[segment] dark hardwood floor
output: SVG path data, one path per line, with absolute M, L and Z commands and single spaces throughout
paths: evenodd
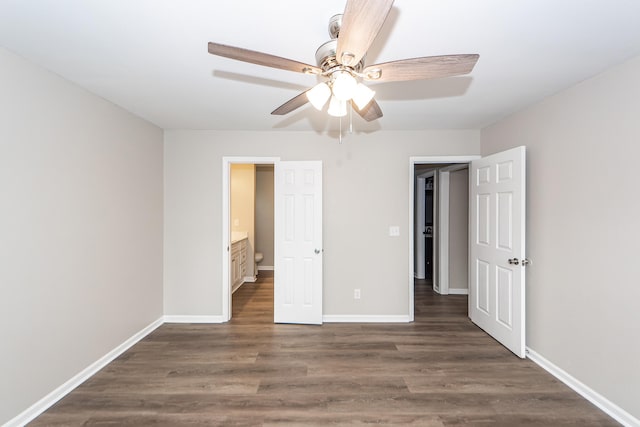
M 530 361 L 517 358 L 467 320 L 466 296 L 438 296 L 424 281 L 416 284 L 416 321 L 410 324 L 326 324 L 322 326 L 273 325 L 273 280 L 267 276 L 254 284 L 245 284 L 233 297 L 233 320 L 225 325 L 164 324 L 36 419 L 31 425 L 78 425 L 181 426 L 185 425 L 272 426 L 402 425 L 411 426 L 613 426 L 616 422 Z

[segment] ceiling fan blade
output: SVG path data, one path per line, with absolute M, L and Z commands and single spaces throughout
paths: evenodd
M 347 0 L 347 2 L 343 16 L 337 44 L 336 55 L 337 60 L 342 64 L 348 66 L 355 66 L 362 58 L 366 53 L 382 26 L 393 4 L 393 0 Z
M 237 47 L 229 46 L 218 43 L 208 42 L 208 52 L 211 54 L 254 64 L 296 72 L 311 74 L 318 74 L 323 71 L 315 66 L 284 58 L 264 53 Z
M 363 73 L 365 80 L 381 82 L 418 80 L 423 79 L 430 79 L 454 76 L 467 74 L 471 72 L 479 58 L 478 54 L 461 54 L 459 55 L 452 55 L 425 57 L 401 60 L 372 65 L 365 68 Z
M 273 115 L 285 115 L 299 108 L 308 102 L 307 91 L 304 91 L 298 95 L 283 104 L 270 113 Z
M 369 122 L 377 119 L 383 116 L 382 110 L 377 102 L 373 98 L 365 107 L 360 110 L 352 100 L 351 104 L 353 109 L 364 119 Z

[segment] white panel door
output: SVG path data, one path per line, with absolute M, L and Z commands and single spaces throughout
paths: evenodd
M 322 265 L 323 261 L 322 240 L 322 161 L 282 161 L 275 164 L 275 224 L 274 301 L 274 322 L 282 323 L 322 324 Z
M 469 315 L 472 321 L 521 358 L 525 358 L 525 269 L 522 261 L 525 257 L 525 147 L 518 147 L 471 162 L 470 185 L 470 234 Z

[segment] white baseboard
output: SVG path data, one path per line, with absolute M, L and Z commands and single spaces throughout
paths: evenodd
M 332 323 L 409 323 L 410 319 L 408 315 L 323 315 L 323 322 Z
M 526 352 L 528 358 L 565 384 L 610 416 L 623 425 L 629 427 L 640 427 L 640 420 L 581 382 L 533 350 L 527 347 Z
M 150 333 L 163 324 L 163 318 L 161 317 L 129 338 L 121 344 L 61 385 L 4 425 L 3 427 L 18 427 L 23 426 L 33 420 L 81 384 L 115 359 Z
M 231 292 L 233 294 L 245 283 L 243 282 L 242 282 L 237 285 L 238 286 L 233 286 Z
M 449 288 L 449 294 L 452 295 L 468 295 L 468 289 L 455 289 Z
M 258 271 L 263 270 L 270 271 L 274 271 L 274 266 L 258 266 Z
M 245 277 L 244 277 L 241 283 L 240 283 L 236 286 L 232 288 L 232 295 L 246 283 L 248 282 L 250 283 L 254 283 L 257 281 L 257 277 L 247 276 Z
M 208 323 L 213 324 L 224 323 L 226 320 L 220 315 L 164 315 L 164 323 Z

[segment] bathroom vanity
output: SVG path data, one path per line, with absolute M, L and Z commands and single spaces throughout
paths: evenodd
M 231 241 L 231 272 L 232 292 L 234 292 L 243 284 L 247 269 L 248 237 L 241 237 Z

